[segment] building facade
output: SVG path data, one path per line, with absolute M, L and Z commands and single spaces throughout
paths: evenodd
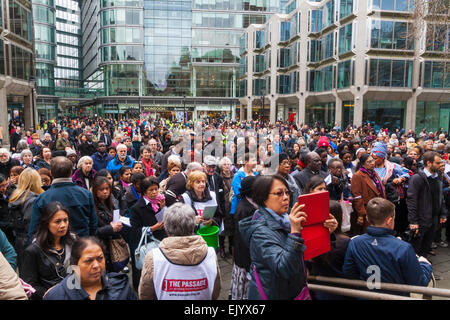
M 4 140 L 9 142 L 8 125 L 11 119 L 20 118 L 24 120 L 26 128 L 32 127 L 36 117 L 35 98 L 36 98 L 35 85 L 34 62 L 33 48 L 32 11 L 31 2 L 27 0 L 2 0 L 0 3 L 0 115 L 0 124 L 3 128 Z
M 239 78 L 239 93 L 241 105 L 245 105 L 240 111 L 240 119 L 263 118 L 272 122 L 286 119 L 294 113 L 298 124 L 333 126 L 337 123 L 342 127 L 352 124 L 359 126 L 370 122 L 377 130 L 381 127 L 392 129 L 399 128 L 435 131 L 442 127 L 448 132 L 450 123 L 450 76 L 448 7 L 438 20 L 425 13 L 419 16 L 411 0 L 327 0 L 316 2 L 292 0 L 286 4 L 285 14 L 275 14 L 264 24 L 248 26 L 241 39 L 241 62 Z
M 204 115 L 220 117 L 234 115 L 234 111 L 238 105 L 239 41 L 240 36 L 251 23 L 265 23 L 275 12 L 280 12 L 283 1 L 277 0 L 181 0 L 174 1 L 158 0 L 95 0 L 93 1 L 81 1 L 81 56 L 83 89 L 97 93 L 94 99 L 80 104 L 88 107 L 91 113 L 115 117 L 133 116 L 138 114 L 169 119 L 180 118 L 193 119 Z

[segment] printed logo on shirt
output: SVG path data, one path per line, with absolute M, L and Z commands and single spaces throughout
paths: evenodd
M 204 290 L 208 288 L 208 281 L 206 277 L 201 279 L 192 279 L 188 280 L 174 279 L 164 279 L 163 284 L 162 290 L 168 292 L 189 292 L 200 291 Z
M 372 243 L 373 246 L 378 246 L 377 240 L 375 239 Z

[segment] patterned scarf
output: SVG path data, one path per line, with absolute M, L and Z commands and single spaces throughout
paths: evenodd
M 378 177 L 375 171 L 374 170 L 370 170 L 370 171 L 362 167 L 361 166 L 360 171 L 368 175 L 372 180 L 375 184 L 378 191 L 380 197 L 383 197 L 383 188 L 381 182 Z

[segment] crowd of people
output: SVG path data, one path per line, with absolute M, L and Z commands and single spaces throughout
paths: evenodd
M 432 263 L 437 247 L 448 247 L 450 227 L 447 217 L 449 204 L 450 142 L 447 132 L 415 132 L 376 130 L 370 126 L 340 128 L 337 124 L 331 128 L 283 123 L 208 121 L 177 123 L 139 119 L 66 119 L 46 122 L 41 131 L 24 130 L 20 125 L 10 124 L 10 149 L 0 148 L 0 271 L 7 282 L 0 285 L 9 288 L 1 299 L 93 300 L 112 299 L 218 299 L 221 289 L 221 279 L 218 257 L 233 260 L 233 267 L 229 299 L 342 299 L 346 297 L 307 290 L 307 274 L 367 280 L 367 266 L 380 266 L 382 282 L 427 286 L 433 278 Z M 328 191 L 330 214 L 323 224 L 330 234 L 331 251 L 304 262 L 305 245 L 302 235 L 308 209 L 296 202 L 299 195 Z M 217 249 L 210 248 L 197 232 L 200 228 L 214 225 L 219 228 Z M 147 236 L 158 245 L 138 261 L 135 254 Z M 216 211 L 212 218 L 204 218 L 203 213 L 212 208 Z

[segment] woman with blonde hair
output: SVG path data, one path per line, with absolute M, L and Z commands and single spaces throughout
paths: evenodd
M 17 254 L 17 262 L 19 269 L 21 265 L 23 257 L 23 253 L 28 243 L 28 235 L 27 237 L 28 228 L 31 218 L 33 207 L 33 203 L 40 194 L 43 193 L 41 177 L 37 171 L 31 168 L 27 168 L 19 175 L 17 187 L 12 194 L 9 203 L 9 210 L 12 221 L 15 234 L 15 237 L 13 245 Z
M 214 222 L 218 226 L 220 222 L 221 212 L 216 199 L 216 195 L 214 191 L 210 191 L 206 184 L 207 178 L 205 173 L 200 171 L 195 171 L 190 173 L 187 180 L 186 187 L 187 191 L 182 194 L 180 201 L 190 206 L 194 209 L 196 216 L 196 224 L 202 224 L 206 226 L 210 225 Z M 216 211 L 214 215 L 214 219 L 207 219 L 207 220 L 202 217 L 204 209 L 212 206 L 216 206 Z

